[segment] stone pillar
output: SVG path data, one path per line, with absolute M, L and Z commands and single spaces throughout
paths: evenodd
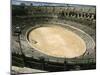
M 64 71 L 68 71 L 70 69 L 66 58 L 64 60 Z
M 40 57 L 40 61 L 42 65 L 41 67 L 43 71 L 45 68 L 45 58 L 44 57 Z
M 75 18 L 77 18 L 77 12 L 74 12 Z
M 80 13 L 80 18 L 83 18 L 83 15 L 82 17 L 83 13 Z
M 64 16 L 66 17 L 66 13 L 67 12 L 63 11 Z
M 69 17 L 69 12 L 67 12 L 67 16 Z
M 79 18 L 80 17 L 78 12 L 77 14 L 77 18 Z
M 90 14 L 88 12 L 87 17 L 88 20 L 90 18 Z

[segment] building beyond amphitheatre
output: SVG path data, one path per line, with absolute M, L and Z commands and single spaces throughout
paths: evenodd
M 51 72 L 68 71 L 85 70 L 96 69 L 96 6 L 90 5 L 85 5 L 69 4 L 49 3 L 41 2 L 21 1 L 12 1 L 12 26 L 11 34 L 11 50 L 12 64 L 11 62 L 12 68 L 11 66 L 12 74 L 35 73 L 48 72 Z

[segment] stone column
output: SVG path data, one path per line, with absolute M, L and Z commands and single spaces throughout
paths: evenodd
M 79 13 L 77 13 L 77 18 L 79 18 Z

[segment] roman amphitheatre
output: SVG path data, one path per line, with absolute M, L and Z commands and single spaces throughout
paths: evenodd
M 19 73 L 27 73 L 46 72 L 50 72 L 65 71 L 78 70 L 95 69 L 96 61 L 96 38 L 95 25 L 96 21 L 94 15 L 95 17 L 95 10 L 93 11 L 87 12 L 89 11 L 79 11 L 79 8 L 76 7 L 76 11 L 73 7 L 68 7 L 71 8 L 69 11 L 69 9 L 65 7 L 57 7 L 41 7 L 39 8 L 33 7 L 33 10 L 31 6 L 31 11 L 28 12 L 28 16 L 15 16 L 13 17 L 12 34 L 12 44 L 11 42 L 12 48 L 11 46 L 12 52 L 12 62 L 13 70 Z M 38 13 L 34 13 L 37 11 L 38 12 L 38 10 L 34 10 L 36 9 L 40 9 L 42 10 Z M 46 14 L 45 14 L 41 11 L 46 9 Z M 89 9 L 93 9 L 96 7 L 92 7 Z M 52 10 L 49 10 L 53 8 L 54 8 L 52 12 Z M 88 16 L 86 15 L 88 12 Z M 16 69 L 19 68 L 20 70 Z M 73 10 L 73 14 L 72 11 L 72 10 Z M 54 10 L 55 8 L 55 12 Z M 29 70 L 30 68 L 30 72 Z

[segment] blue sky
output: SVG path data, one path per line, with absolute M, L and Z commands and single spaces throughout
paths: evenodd
M 40 2 L 29 1 L 17 0 L 12 0 L 12 4 L 15 5 L 20 5 L 20 3 L 25 3 L 25 5 L 30 5 L 30 3 L 32 3 L 34 7 L 35 6 L 67 6 L 67 4 L 61 3 L 52 3 Z M 72 4 L 68 4 L 68 6 L 77 7 L 84 7 L 82 6 L 87 7 L 92 7 L 89 5 L 82 5 Z

